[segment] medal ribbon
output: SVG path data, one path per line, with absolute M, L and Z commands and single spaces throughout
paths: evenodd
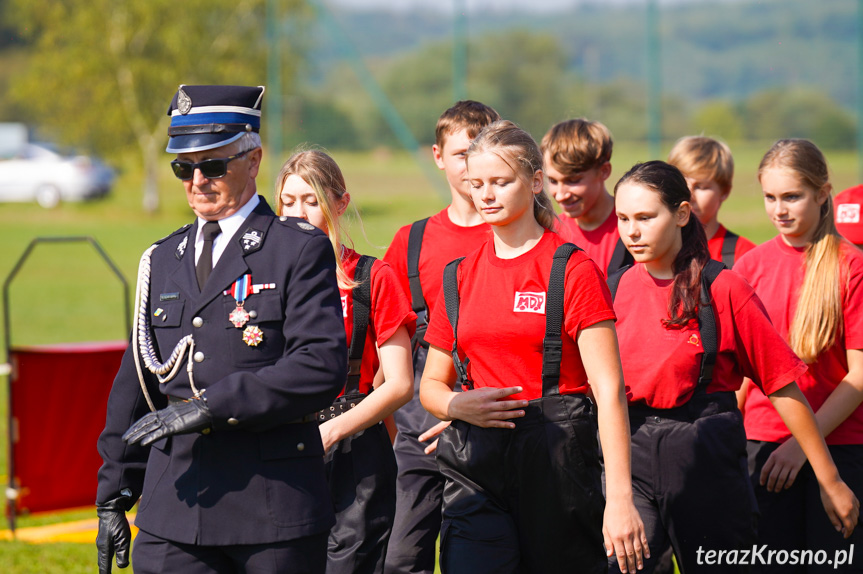
M 232 284 L 231 293 L 238 306 L 242 306 L 247 296 L 253 292 L 252 279 L 251 274 L 245 274 Z

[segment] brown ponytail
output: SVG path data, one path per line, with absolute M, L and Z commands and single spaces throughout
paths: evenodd
M 672 265 L 674 275 L 672 292 L 668 304 L 669 318 L 662 321 L 668 327 L 681 327 L 697 317 L 697 309 L 701 292 L 701 276 L 703 268 L 710 258 L 705 231 L 697 218 L 691 215 L 688 222 L 681 230 L 682 245 Z M 619 187 L 625 183 L 642 185 L 658 193 L 663 204 L 674 213 L 684 201 L 691 202 L 691 195 L 682 173 L 675 167 L 663 161 L 655 160 L 634 165 L 616 184 L 614 190 L 616 194 Z

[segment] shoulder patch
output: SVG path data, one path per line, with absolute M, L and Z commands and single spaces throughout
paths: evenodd
M 249 254 L 259 250 L 262 246 L 265 234 L 263 230 L 254 229 L 249 226 L 244 232 L 240 239 L 240 245 L 244 254 Z

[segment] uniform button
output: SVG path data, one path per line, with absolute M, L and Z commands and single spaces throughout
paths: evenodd
M 227 422 L 230 425 L 235 425 L 239 424 L 239 420 L 233 417 L 232 417 L 228 419 Z
M 194 354 L 193 358 L 195 362 L 200 363 L 204 361 L 205 357 L 204 353 L 200 351 L 199 351 Z
M 252 319 L 256 319 L 258 315 L 256 310 L 250 310 L 249 313 L 250 318 Z
M 206 435 L 210 434 L 211 430 L 210 428 L 206 428 L 201 431 L 202 433 L 202 434 Z
M 280 221 L 285 221 L 287 220 L 287 216 L 280 216 Z
M 204 322 L 202 318 L 200 317 L 194 317 L 192 321 L 193 326 L 197 328 L 199 328 L 203 326 Z
M 661 422 L 661 418 L 657 416 L 653 418 L 655 423 L 659 423 Z
M 302 452 L 303 450 L 304 452 L 305 447 L 304 443 L 301 442 L 297 444 L 297 450 Z

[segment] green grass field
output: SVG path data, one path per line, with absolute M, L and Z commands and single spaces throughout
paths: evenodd
M 97 240 L 129 280 L 132 295 L 139 256 L 155 240 L 192 220 L 181 186 L 170 174 L 167 153 L 160 188 L 162 208 L 155 216 L 141 212 L 141 179 L 137 156 L 128 156 L 111 197 L 101 202 L 62 205 L 55 210 L 44 210 L 35 204 L 0 204 L 0 277 L 6 278 L 31 240 L 37 237 L 90 236 Z M 119 284 L 89 245 L 78 243 L 67 245 L 40 245 L 16 278 L 10 291 L 10 319 L 13 345 L 107 340 L 126 338 L 122 294 Z M 441 209 L 445 204 L 433 182 L 429 181 L 412 156 L 403 153 L 380 151 L 372 153 L 332 153 L 345 173 L 350 192 L 362 218 L 362 228 L 356 220 L 347 228 L 358 251 L 381 256 L 397 228 Z M 734 189 L 719 218 L 726 226 L 758 243 L 775 235 L 764 213 L 755 174 L 759 158 L 769 145 L 733 146 L 737 168 Z M 92 545 L 72 544 L 31 545 L 23 542 L 0 542 L 0 571 L 8 574 L 93 572 L 96 550 Z M 854 152 L 828 153 L 834 186 L 837 191 L 857 183 L 857 161 Z M 617 144 L 609 188 L 634 162 L 649 159 L 645 147 Z M 20 527 L 95 516 L 90 510 L 19 518 Z M 0 396 L 0 474 L 6 484 L 7 428 L 5 422 L 7 398 L 5 391 Z M 259 192 L 271 201 L 273 194 L 270 176 L 259 177 Z M 274 173 L 266 158 L 262 174 Z M 0 335 L 5 361 L 5 339 Z

